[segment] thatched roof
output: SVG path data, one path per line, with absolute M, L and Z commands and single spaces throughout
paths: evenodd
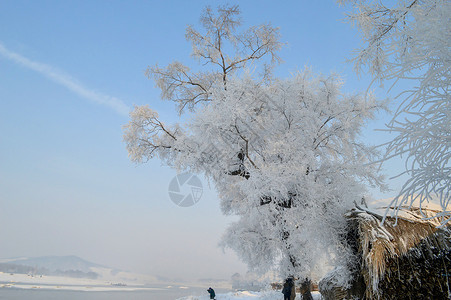
M 327 287 L 325 292 L 332 296 L 326 298 L 342 299 L 338 296 L 346 299 L 351 296 L 363 297 L 367 299 L 378 299 L 384 288 L 392 289 L 392 285 L 398 285 L 400 289 L 412 289 L 411 280 L 418 281 L 417 285 L 430 281 L 432 286 L 437 285 L 444 285 L 441 290 L 449 290 L 447 266 L 437 268 L 436 264 L 445 263 L 443 255 L 447 257 L 447 261 L 451 262 L 449 255 L 451 251 L 451 226 L 438 227 L 444 219 L 428 218 L 435 215 L 436 211 L 428 208 L 412 208 L 404 207 L 399 211 L 398 218 L 387 216 L 382 224 L 385 207 L 379 210 L 363 208 L 358 206 L 347 214 L 350 223 L 349 230 L 353 232 L 350 236 L 357 255 L 361 259 L 353 285 L 349 290 L 342 287 Z M 323 286 L 333 282 L 332 278 L 333 274 L 328 274 L 324 279 Z M 383 298 L 391 299 L 386 290 Z M 403 299 L 398 293 L 393 299 Z M 425 266 L 413 267 L 415 265 L 428 264 L 432 266 Z M 400 272 L 400 266 L 406 270 Z M 422 273 L 438 273 L 428 275 Z M 354 290 L 361 290 L 356 294 Z
M 361 252 L 362 262 L 362 273 L 366 286 L 366 294 L 369 299 L 376 298 L 379 292 L 379 283 L 383 279 L 386 272 L 388 262 L 392 259 L 396 259 L 402 257 L 407 257 L 414 254 L 419 255 L 414 250 L 419 250 L 420 243 L 445 251 L 451 250 L 451 241 L 443 236 L 450 237 L 450 232 L 449 227 L 442 227 L 440 230 L 437 226 L 444 220 L 433 218 L 426 218 L 432 216 L 437 212 L 424 208 L 409 208 L 405 207 L 400 210 L 398 218 L 390 217 L 386 217 L 383 224 L 381 215 L 370 210 L 362 209 L 354 209 L 348 215 L 349 218 L 357 221 L 359 240 L 359 252 Z

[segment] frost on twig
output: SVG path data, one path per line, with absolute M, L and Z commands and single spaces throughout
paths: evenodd
M 375 79 L 382 81 L 394 81 L 405 80 L 414 83 L 414 87 L 401 93 L 397 98 L 401 102 L 392 120 L 387 126 L 386 131 L 396 134 L 393 140 L 388 143 L 385 157 L 386 161 L 392 158 L 401 157 L 405 159 L 405 172 L 399 175 L 407 175 L 407 179 L 392 204 L 399 207 L 418 201 L 423 202 L 438 199 L 444 214 L 449 211 L 451 179 L 450 151 L 451 143 L 451 99 L 450 95 L 451 53 L 451 2 L 444 0 L 423 0 L 397 1 L 389 7 L 383 3 L 389 1 L 374 1 L 354 0 L 348 1 L 354 5 L 354 12 L 348 15 L 349 21 L 358 26 L 363 35 L 364 45 L 357 53 L 354 60 L 356 70 L 360 71 L 363 67 L 367 67 Z
M 226 89 L 228 77 L 236 72 L 245 68 L 251 69 L 257 66 L 256 61 L 265 66 L 262 72 L 262 81 L 270 81 L 271 73 L 271 67 L 281 62 L 280 58 L 277 53 L 284 44 L 279 41 L 280 37 L 279 29 L 267 24 L 254 26 L 242 32 L 236 32 L 241 23 L 239 16 L 239 9 L 237 5 L 220 7 L 216 16 L 210 6 L 206 8 L 201 18 L 203 32 L 197 30 L 192 26 L 187 27 L 185 37 L 192 45 L 192 56 L 202 64 L 206 70 L 195 73 L 191 72 L 189 68 L 179 62 L 175 62 L 164 68 L 156 66 L 147 68 L 146 75 L 153 78 L 161 91 L 161 97 L 166 100 L 175 101 L 178 105 L 179 115 L 187 109 L 193 111 L 198 105 L 211 100 L 211 89 L 215 83 L 219 83 Z M 269 56 L 267 63 L 261 61 Z

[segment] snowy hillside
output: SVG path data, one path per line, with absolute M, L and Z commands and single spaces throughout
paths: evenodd
M 100 265 L 86 261 L 79 257 L 71 255 L 73 256 L 48 256 L 29 258 L 22 258 L 10 260 L 8 262 L 9 264 L 13 264 L 38 268 L 45 268 L 51 271 L 55 271 L 59 270 L 62 271 L 77 270 L 83 272 L 92 272 L 91 268 L 96 267 L 101 267 Z
M 59 288 L 66 285 L 68 289 L 77 289 L 76 286 L 91 286 L 122 287 L 126 286 L 129 288 L 158 282 L 157 278 L 150 275 L 132 273 L 110 268 L 84 260 L 76 256 L 47 256 L 43 257 L 25 258 L 0 259 L 0 282 L 9 286 L 13 285 L 14 287 L 27 288 L 31 285 L 34 286 L 40 286 L 48 288 L 53 285 Z

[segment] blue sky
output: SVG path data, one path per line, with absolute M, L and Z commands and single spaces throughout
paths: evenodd
M 215 191 L 204 182 L 204 195 L 199 203 L 189 208 L 176 207 L 169 199 L 167 187 L 176 172 L 155 160 L 139 167 L 129 162 L 122 138 L 122 126 L 127 123 L 126 109 L 135 105 L 149 104 L 167 122 L 176 122 L 178 117 L 173 104 L 159 100 L 159 92 L 144 74 L 146 67 L 157 63 L 162 67 L 175 60 L 194 66 L 190 58 L 190 46 L 184 39 L 185 26 L 189 24 L 197 25 L 202 9 L 208 4 L 214 7 L 225 2 L 216 1 L 31 1 L 0 1 L 0 238 L 2 242 L 0 258 L 6 257 L 73 254 L 98 263 L 123 269 L 176 278 L 229 278 L 235 271 L 244 272 L 246 267 L 228 250 L 225 254 L 217 246 L 223 230 L 234 218 L 222 216 Z M 276 69 L 276 76 L 285 77 L 305 66 L 310 66 L 316 71 L 326 73 L 333 71 L 341 74 L 346 79 L 345 92 L 365 91 L 371 82 L 368 76 L 357 78 L 350 63 L 346 62 L 360 43 L 357 31 L 343 21 L 346 8 L 339 7 L 334 1 L 274 1 L 248 0 L 239 2 L 245 27 L 268 22 L 281 28 L 282 40 L 288 44 L 279 54 L 285 62 Z M 386 134 L 374 131 L 390 119 L 389 114 L 383 114 L 364 131 L 364 139 L 375 145 L 388 139 Z M 403 165 L 395 161 L 387 172 L 393 176 Z M 380 98 L 388 97 L 384 90 L 375 87 Z M 374 197 L 388 197 L 395 192 L 385 194 L 374 191 Z M 390 183 L 396 191 L 399 180 Z

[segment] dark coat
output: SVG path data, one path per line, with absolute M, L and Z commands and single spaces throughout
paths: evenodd
M 285 282 L 284 287 L 283 285 L 282 293 L 283 293 L 285 297 L 290 297 L 291 295 L 292 288 L 292 284 L 289 283 L 291 282 Z
M 284 285 L 282 291 L 283 295 L 284 293 L 284 298 L 289 298 L 290 300 L 294 300 L 296 296 L 295 285 L 293 280 L 289 279 L 284 283 Z
M 215 297 L 215 293 L 213 289 L 211 288 L 210 288 L 206 291 L 208 291 L 210 295 L 210 299 L 214 299 Z

